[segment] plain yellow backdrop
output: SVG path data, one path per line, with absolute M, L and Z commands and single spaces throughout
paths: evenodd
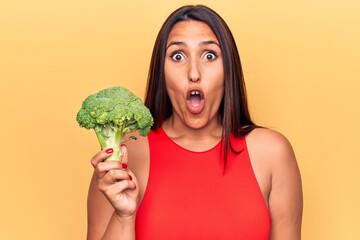
M 168 14 L 179 6 L 190 3 L 201 3 L 210 6 L 220 13 L 230 26 L 236 39 L 241 56 L 249 95 L 250 108 L 256 122 L 279 131 L 288 137 L 295 149 L 303 179 L 304 197 L 303 239 L 328 240 L 347 240 L 360 239 L 359 227 L 360 177 L 359 131 L 360 115 L 360 75 L 359 71 L 360 55 L 360 2 L 355 0 L 310 0 L 236 1 L 232 0 L 212 1 L 174 1 L 156 0 L 152 1 L 90 0 L 0 0 L 0 235 L 0 239 L 9 240 L 29 239 L 44 240 L 85 239 L 86 229 L 86 199 L 88 184 L 92 171 L 89 160 L 99 149 L 95 134 L 78 126 L 75 117 L 81 103 L 87 95 L 106 87 L 117 85 L 125 86 L 143 99 L 150 56 L 157 32 Z

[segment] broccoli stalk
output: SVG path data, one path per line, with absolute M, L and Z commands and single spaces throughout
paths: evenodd
M 110 160 L 120 161 L 123 154 L 120 148 L 121 144 L 129 140 L 136 140 L 136 137 L 132 136 L 127 136 L 127 134 L 138 130 L 141 136 L 145 136 L 149 133 L 150 129 L 153 124 L 153 119 L 149 110 L 144 105 L 139 98 L 127 89 L 120 87 L 111 87 L 89 96 L 85 99 L 77 115 L 77 120 L 80 126 L 89 129 L 94 129 L 97 137 L 102 149 L 113 148 L 114 151 L 112 155 L 104 161 L 112 161 Z
M 101 125 L 97 125 L 94 129 L 99 142 L 101 146 L 101 149 L 106 149 L 110 147 L 112 147 L 114 151 L 112 155 L 105 160 L 108 161 L 114 160 L 115 161 L 121 159 L 123 155 L 122 151 L 121 151 L 119 146 L 123 143 L 129 140 L 136 140 L 136 136 L 131 136 L 126 139 L 122 138 L 125 134 L 127 128 L 117 126 L 113 124 L 109 123 L 110 124 Z M 137 126 L 135 125 L 133 124 L 133 126 Z

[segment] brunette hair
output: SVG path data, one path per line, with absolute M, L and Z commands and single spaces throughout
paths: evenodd
M 147 91 L 145 99 L 145 104 L 150 110 L 154 118 L 153 130 L 161 127 L 163 121 L 170 117 L 173 111 L 169 97 L 166 91 L 166 87 L 164 73 L 164 66 L 166 47 L 169 35 L 175 24 L 182 21 L 190 21 L 190 20 L 203 22 L 209 26 L 217 37 L 222 52 L 224 71 L 224 95 L 219 110 L 219 120 L 222 124 L 223 129 L 224 147 L 224 164 L 226 161 L 229 147 L 233 152 L 237 152 L 232 146 L 230 140 L 230 134 L 237 137 L 246 135 L 258 126 L 253 123 L 249 113 L 244 78 L 240 58 L 235 41 L 230 29 L 220 15 L 210 8 L 203 5 L 188 5 L 180 8 L 171 13 L 162 26 L 158 34 L 153 50 L 148 76 Z

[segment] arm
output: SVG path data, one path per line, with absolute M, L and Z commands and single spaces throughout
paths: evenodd
M 132 172 L 123 168 L 120 162 L 111 161 L 109 162 L 103 162 L 101 161 L 110 155 L 103 151 L 93 156 L 92 163 L 95 169 L 90 185 L 88 197 L 88 227 L 87 240 L 114 239 L 115 235 L 119 239 L 135 239 L 135 217 L 138 199 L 138 191 L 136 178 Z M 127 163 L 127 152 L 125 147 L 121 147 L 124 152 L 123 163 Z M 131 181 L 129 176 L 133 179 Z
M 272 130 L 259 128 L 252 131 L 247 138 L 250 157 L 256 177 L 261 188 L 269 209 L 271 217 L 271 240 L 297 240 L 301 239 L 301 232 L 302 210 L 303 205 L 302 200 L 302 190 L 300 173 L 293 150 L 288 140 L 280 134 Z
M 271 147 L 269 160 L 272 164 L 271 171 L 271 188 L 269 196 L 269 207 L 271 218 L 271 231 L 270 240 L 301 240 L 301 232 L 302 212 L 303 206 L 302 187 L 300 174 L 296 159 L 291 145 L 285 137 L 275 132 L 273 132 L 272 140 L 270 146 Z
M 100 192 L 96 178 L 96 173 L 94 173 L 91 180 L 88 194 L 87 205 L 88 220 L 87 239 L 92 240 L 101 239 L 107 227 L 108 223 L 114 212 L 114 209 L 103 194 Z

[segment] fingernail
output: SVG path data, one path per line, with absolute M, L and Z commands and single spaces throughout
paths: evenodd
M 132 180 L 132 176 L 130 175 L 129 174 L 129 179 Z
M 122 168 L 126 169 L 127 168 L 127 164 L 123 163 L 122 164 Z
M 105 151 L 108 155 L 109 154 L 113 153 L 113 148 L 108 148 L 110 149 L 106 149 Z

